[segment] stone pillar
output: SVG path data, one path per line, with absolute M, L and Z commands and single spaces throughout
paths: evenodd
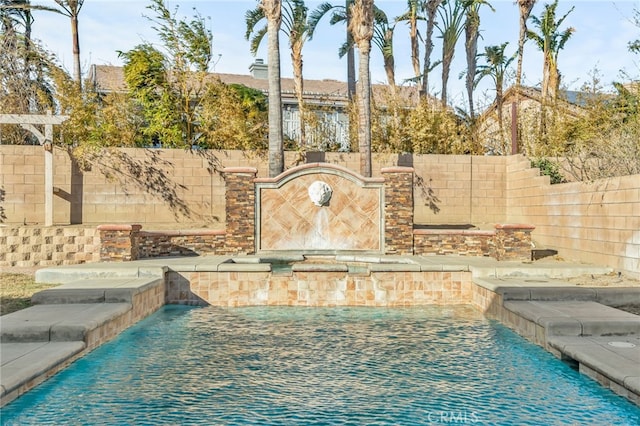
M 100 236 L 100 261 L 130 261 L 138 259 L 138 234 L 143 227 L 138 224 L 106 224 L 97 226 Z
M 229 167 L 222 170 L 223 175 L 226 187 L 225 199 L 226 203 L 226 229 L 225 250 L 230 254 L 250 254 L 255 253 L 255 223 L 256 209 L 255 202 L 256 198 L 255 193 L 254 180 L 257 174 L 257 169 L 249 167 Z
M 390 167 L 381 169 L 385 182 L 385 193 L 384 197 L 385 209 L 385 254 L 394 255 L 413 255 L 413 247 L 414 204 L 413 193 L 413 177 L 414 169 L 410 167 Z
M 531 233 L 536 227 L 529 224 L 495 224 L 496 234 L 495 239 L 496 260 L 511 260 L 530 261 L 532 248 L 531 243 Z

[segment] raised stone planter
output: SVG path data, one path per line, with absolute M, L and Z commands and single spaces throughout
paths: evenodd
M 532 248 L 531 239 L 531 233 L 536 227 L 529 224 L 495 224 L 496 234 L 495 238 L 496 252 L 495 259 L 502 260 L 531 260 L 531 252 Z
M 528 224 L 496 224 L 494 230 L 458 230 L 436 229 L 417 229 L 413 230 L 414 255 L 449 255 L 494 257 L 498 260 L 508 260 L 531 261 L 531 233 L 536 227 Z
M 138 224 L 104 224 L 97 227 L 100 234 L 101 247 L 100 248 L 100 261 L 129 261 L 138 259 L 137 233 L 141 230 L 142 226 Z

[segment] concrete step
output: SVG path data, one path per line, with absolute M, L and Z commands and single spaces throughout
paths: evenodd
M 35 276 L 37 282 L 44 283 L 64 284 L 82 280 L 95 279 L 151 278 L 162 278 L 167 269 L 164 265 L 151 263 L 147 264 L 141 263 L 133 264 L 130 262 L 115 262 L 113 263 L 93 263 L 77 265 L 67 265 L 45 268 L 36 271 Z
M 10 401 L 46 379 L 56 372 L 63 368 L 78 354 L 85 348 L 85 343 L 81 341 L 71 342 L 48 342 L 26 343 L 3 343 L 0 347 L 0 399 L 4 404 L 4 401 Z
M 7 343 L 59 342 L 87 341 L 89 335 L 92 331 L 116 321 L 131 311 L 131 303 L 100 303 L 98 304 L 69 304 L 37 305 L 3 316 L 0 325 L 0 341 L 3 345 Z
M 544 276 L 529 276 L 527 277 L 504 277 L 500 278 L 484 277 L 477 277 L 473 279 L 474 283 L 501 295 L 504 301 L 590 301 L 613 307 L 627 305 L 640 304 L 640 287 L 599 287 L 577 286 L 560 279 L 555 279 Z
M 594 302 L 584 301 L 504 301 L 504 307 L 519 316 L 534 323 L 543 328 L 546 336 L 611 336 L 640 335 L 640 317 L 636 315 Z
M 556 351 L 556 355 L 563 359 L 568 359 L 578 363 L 579 371 L 599 382 L 606 387 L 640 405 L 640 336 L 575 337 L 559 336 L 548 339 L 549 346 Z
M 69 282 L 60 286 L 41 291 L 33 295 L 32 300 L 32 304 L 37 305 L 52 304 L 93 303 L 128 303 L 132 304 L 134 296 L 155 286 L 162 286 L 164 282 L 163 278 L 148 277 L 144 278 L 90 278 Z

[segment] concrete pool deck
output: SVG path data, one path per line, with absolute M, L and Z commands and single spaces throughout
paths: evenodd
M 489 258 L 446 256 L 414 257 L 366 256 L 337 259 L 344 261 L 366 261 L 370 269 L 391 272 L 418 271 L 469 272 L 477 295 L 472 304 L 560 358 L 576 364 L 581 371 L 617 393 L 640 405 L 640 316 L 609 307 L 631 304 L 640 305 L 640 287 L 617 287 L 579 286 L 568 281 L 572 277 L 591 274 L 595 276 L 610 273 L 610 268 L 575 263 L 551 261 L 521 262 L 499 262 Z M 91 350 L 116 336 L 123 330 L 161 307 L 165 303 L 166 287 L 165 275 L 170 272 L 186 273 L 220 271 L 248 271 L 263 272 L 271 266 L 260 262 L 257 256 L 244 256 L 240 262 L 229 262 L 230 256 L 203 256 L 199 257 L 161 258 L 121 263 L 100 263 L 44 268 L 36 272 L 37 281 L 63 284 L 33 295 L 34 306 L 2 317 L 0 324 L 0 369 L 1 405 L 6 404 L 48 378 Z M 485 301 L 487 293 L 492 296 L 490 303 Z M 321 271 L 325 265 L 315 265 Z

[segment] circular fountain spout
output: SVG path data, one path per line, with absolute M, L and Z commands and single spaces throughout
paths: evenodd
M 321 181 L 314 181 L 308 188 L 308 194 L 312 202 L 317 206 L 322 206 L 326 205 L 331 198 L 332 194 L 332 187 L 325 182 Z

